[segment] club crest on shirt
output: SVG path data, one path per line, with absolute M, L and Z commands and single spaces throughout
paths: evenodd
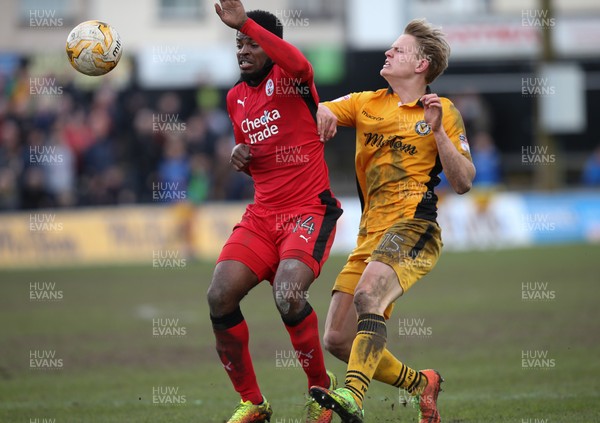
M 429 124 L 424 120 L 421 120 L 416 123 L 415 127 L 415 131 L 418 135 L 423 136 L 427 135 L 431 132 L 431 128 Z
M 271 96 L 273 94 L 274 90 L 274 84 L 272 79 L 268 79 L 266 83 L 265 90 L 267 96 Z

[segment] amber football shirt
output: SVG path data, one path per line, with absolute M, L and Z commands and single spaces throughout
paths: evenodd
M 424 109 L 419 100 L 402 105 L 399 96 L 388 89 L 354 93 L 324 104 L 338 117 L 338 125 L 356 128 L 356 150 L 355 161 L 360 200 L 363 210 L 360 226 L 361 233 L 378 231 L 389 227 L 401 218 L 417 218 L 435 221 L 437 216 L 437 197 L 433 188 L 441 182 L 438 176 L 442 169 L 434 136 L 429 126 L 424 119 Z M 441 97 L 443 116 L 442 124 L 449 138 L 461 154 L 471 160 L 462 117 L 450 100 Z

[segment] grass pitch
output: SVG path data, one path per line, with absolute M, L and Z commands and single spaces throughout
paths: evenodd
M 0 422 L 191 422 L 206 423 L 226 421 L 239 400 L 217 358 L 205 297 L 213 263 L 189 263 L 183 268 L 155 268 L 148 266 L 9 271 L 0 271 Z M 600 338 L 598 297 L 600 246 L 565 246 L 517 250 L 462 253 L 444 252 L 435 270 L 398 301 L 388 325 L 389 348 L 413 368 L 437 368 L 446 379 L 438 402 L 444 423 L 547 422 L 600 422 Z M 285 359 L 293 350 L 274 305 L 267 282 L 261 284 L 241 303 L 250 328 L 252 354 L 261 389 L 275 409 L 270 423 L 303 423 L 306 380 L 300 367 Z M 417 422 L 417 409 L 401 406 L 405 395 L 394 388 L 373 381 L 365 404 L 366 422 Z M 324 323 L 332 283 L 346 257 L 332 257 L 310 292 L 310 301 Z M 343 380 L 345 365 L 326 353 L 327 365 Z

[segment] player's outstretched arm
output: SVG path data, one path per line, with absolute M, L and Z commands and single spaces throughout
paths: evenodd
M 420 99 L 423 104 L 425 121 L 430 125 L 435 138 L 441 163 L 448 181 L 457 194 L 463 194 L 469 191 L 472 186 L 472 182 L 475 176 L 475 168 L 473 164 L 457 150 L 448 136 L 442 124 L 442 107 L 441 102 L 437 94 L 427 94 Z

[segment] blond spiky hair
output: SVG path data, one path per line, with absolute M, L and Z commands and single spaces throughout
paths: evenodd
M 425 59 L 430 63 L 425 76 L 427 84 L 431 83 L 447 69 L 450 52 L 450 47 L 445 38 L 445 34 L 440 29 L 435 27 L 424 19 L 414 19 L 407 24 L 403 32 L 416 38 L 420 58 Z

